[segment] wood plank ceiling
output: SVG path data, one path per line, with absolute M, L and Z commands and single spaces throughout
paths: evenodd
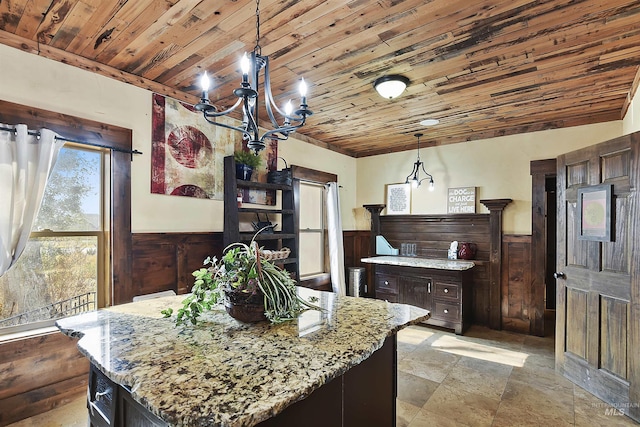
M 640 1 L 624 0 L 351 0 L 260 0 L 261 53 L 271 56 L 273 94 L 280 100 L 295 99 L 295 81 L 302 76 L 310 83 L 309 106 L 315 113 L 298 133 L 306 140 L 355 157 L 415 149 L 414 132 L 424 131 L 423 144 L 436 145 L 621 119 L 640 78 Z M 198 101 L 198 77 L 205 69 L 215 77 L 211 98 L 218 107 L 233 104 L 232 90 L 239 85 L 239 57 L 255 45 L 255 1 L 249 0 L 0 0 L 0 42 L 192 102 Z M 402 97 L 386 101 L 372 88 L 372 81 L 385 74 L 403 74 L 412 81 Z M 427 129 L 418 123 L 425 118 L 438 118 L 441 124 Z

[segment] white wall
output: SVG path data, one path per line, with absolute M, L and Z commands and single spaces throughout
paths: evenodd
M 531 234 L 531 188 L 530 161 L 554 158 L 561 154 L 614 138 L 622 134 L 622 121 L 599 124 L 531 133 L 421 149 L 421 159 L 425 164 L 425 169 L 434 176 L 435 190 L 431 193 L 424 184 L 412 191 L 412 214 L 441 214 L 447 212 L 447 188 L 476 186 L 477 213 L 489 212 L 478 200 L 497 198 L 510 198 L 514 201 L 504 210 L 504 232 L 510 234 Z M 385 185 L 404 182 L 416 159 L 416 149 L 410 151 L 362 158 L 358 159 L 358 184 L 357 205 L 386 203 Z M 369 225 L 366 217 L 356 225 L 361 229 L 367 229 Z M 416 145 L 415 138 L 408 137 L 408 144 Z
M 132 168 L 132 232 L 178 232 L 221 231 L 223 227 L 223 201 L 153 194 L 150 193 L 151 155 L 151 92 L 77 68 L 31 54 L 0 44 L 0 56 L 2 63 L 0 70 L 0 99 L 12 102 L 93 120 L 133 130 L 133 148 L 142 151 L 143 155 L 135 156 Z M 342 199 L 343 225 L 346 230 L 355 228 L 353 213 L 356 190 L 356 161 L 352 158 L 295 140 L 280 143 L 280 155 L 286 158 L 289 163 L 338 174 L 340 182 L 344 187 L 341 193 Z

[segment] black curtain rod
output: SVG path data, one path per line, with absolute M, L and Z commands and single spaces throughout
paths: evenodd
M 115 151 L 131 154 L 132 161 L 134 154 L 144 154 L 137 150 L 130 150 L 113 147 L 101 144 L 84 141 L 72 139 L 60 136 L 56 136 L 55 138 L 62 141 L 76 143 L 81 145 L 85 145 L 99 148 L 103 148 Z M 0 127 L 0 131 L 5 131 L 14 132 L 16 131 L 15 127 L 11 128 L 5 127 Z M 40 132 L 31 130 L 28 130 L 28 134 L 35 136 L 40 136 Z

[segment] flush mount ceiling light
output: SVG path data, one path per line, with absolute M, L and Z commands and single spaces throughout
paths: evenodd
M 429 179 L 429 190 L 432 191 L 434 190 L 434 181 L 432 175 L 427 172 L 424 167 L 424 163 L 420 159 L 420 138 L 424 135 L 421 133 L 417 133 L 413 135 L 417 138 L 417 144 L 418 150 L 417 155 L 417 159 L 413 166 L 411 173 L 406 178 L 405 184 L 411 183 L 414 188 L 419 187 L 423 180 Z M 420 169 L 425 174 L 424 178 L 420 179 Z
M 306 118 L 313 114 L 307 107 L 307 86 L 302 78 L 299 83 L 300 99 L 299 109 L 295 110 L 290 100 L 281 110 L 274 100 L 271 90 L 270 80 L 269 57 L 261 54 L 260 35 L 259 0 L 256 0 L 256 44 L 253 51 L 248 56 L 246 52 L 240 62 L 242 75 L 241 86 L 233 91 L 234 95 L 238 98 L 235 104 L 226 110 L 218 111 L 216 107 L 209 102 L 208 93 L 211 84 L 205 71 L 201 79 L 202 97 L 199 103 L 195 105 L 196 110 L 201 111 L 206 121 L 214 125 L 241 132 L 248 148 L 257 153 L 266 147 L 265 140 L 271 138 L 279 140 L 286 140 L 290 134 L 305 124 Z M 262 136 L 259 135 L 258 104 L 259 95 L 258 89 L 261 72 L 263 70 L 264 107 L 274 129 L 266 131 Z M 242 106 L 242 126 L 233 126 L 211 120 L 217 117 L 228 115 L 238 107 Z M 275 112 L 279 115 L 282 123 L 278 123 Z
M 440 123 L 438 119 L 423 119 L 425 120 L 420 121 L 420 125 L 425 126 L 434 126 Z
M 397 97 L 401 95 L 404 91 L 410 82 L 409 79 L 401 75 L 387 75 L 379 78 L 374 81 L 373 85 L 377 92 L 383 97 L 388 99 L 392 99 Z

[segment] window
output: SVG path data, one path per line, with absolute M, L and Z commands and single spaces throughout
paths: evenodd
M 41 207 L 25 250 L 17 262 L 0 280 L 0 334 L 52 325 L 55 319 L 106 306 L 110 302 L 107 276 L 108 254 L 107 230 L 108 216 L 103 213 L 108 212 L 106 188 L 105 172 L 108 168 L 109 155 L 102 150 L 88 149 L 66 143 L 61 150 L 47 185 Z
M 308 277 L 324 273 L 328 270 L 325 264 L 326 240 L 326 215 L 324 190 L 324 186 L 316 183 L 300 180 L 300 189 L 299 242 L 300 274 L 301 278 Z

